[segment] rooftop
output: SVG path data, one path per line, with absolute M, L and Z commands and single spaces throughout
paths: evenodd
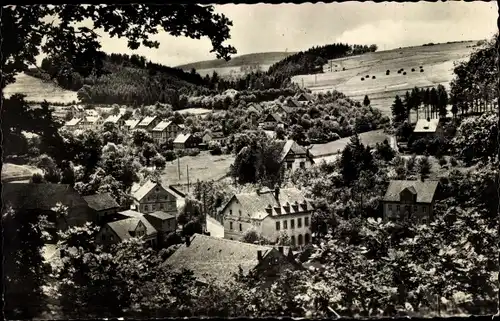
M 439 124 L 439 119 L 430 119 L 429 121 L 426 119 L 419 119 L 416 124 L 414 131 L 416 133 L 435 133 Z
M 120 206 L 119 205 L 112 196 L 108 193 L 104 193 L 102 194 L 97 194 L 85 196 L 83 196 L 83 198 L 87 203 L 90 208 L 96 211 L 100 211 L 110 209 L 117 208 Z
M 161 121 L 157 126 L 153 128 L 153 131 L 162 131 L 166 129 L 169 125 L 173 123 L 172 121 Z
M 171 214 L 161 211 L 157 211 L 155 212 L 146 214 L 148 215 L 157 218 L 161 220 L 166 220 L 171 219 L 176 217 L 175 215 Z
M 123 114 L 120 114 L 116 115 L 112 115 L 108 116 L 104 122 L 107 123 L 107 122 L 116 123 L 121 119 L 122 115 Z
M 80 118 L 74 118 L 70 120 L 65 123 L 65 126 L 74 126 L 78 124 L 82 119 Z
M 419 180 L 391 180 L 383 200 L 389 202 L 400 202 L 400 193 L 406 189 L 413 193 L 417 195 L 417 203 L 431 203 L 433 200 L 439 183 L 438 181 L 428 180 L 423 181 Z
M 282 151 L 280 157 L 280 161 L 283 161 L 285 158 L 290 152 L 296 155 L 302 155 L 306 156 L 307 152 L 303 147 L 299 145 L 293 140 L 289 140 L 282 142 L 283 146 Z
M 184 143 L 188 140 L 191 135 L 192 134 L 179 134 L 175 139 L 173 142 L 174 143 Z
M 156 116 L 148 116 L 146 117 L 145 117 L 141 120 L 137 126 L 147 126 L 156 119 Z
M 146 229 L 146 234 L 147 236 L 151 236 L 157 234 L 156 230 L 151 224 L 144 216 L 143 214 L 135 211 L 129 210 L 125 210 L 127 211 L 122 211 L 117 213 L 127 217 L 129 218 L 125 219 L 119 220 L 112 222 L 113 223 L 117 223 L 115 226 L 128 227 L 134 227 L 132 230 L 134 230 L 137 225 L 137 223 L 135 223 L 135 227 L 133 225 L 135 221 L 129 220 L 132 219 L 139 220 L 145 225 Z M 126 221 L 128 222 L 123 222 L 121 221 Z M 118 223 L 116 222 L 121 222 L 123 223 Z M 130 235 L 129 238 L 131 237 Z

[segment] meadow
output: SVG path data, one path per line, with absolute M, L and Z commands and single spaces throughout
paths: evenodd
M 34 173 L 38 173 L 43 175 L 43 171 L 40 169 L 32 166 L 26 165 L 20 165 L 9 163 L 4 163 L 1 170 L 1 182 L 23 181 L 27 181 L 31 178 Z
M 323 67 L 324 73 L 315 75 L 305 75 L 295 76 L 292 80 L 301 86 L 308 88 L 313 92 L 324 92 L 330 90 L 337 90 L 356 100 L 362 101 L 365 95 L 369 96 L 372 107 L 380 109 L 384 115 L 390 115 L 390 108 L 396 95 L 404 95 L 406 91 L 410 90 L 416 86 L 422 88 L 432 87 L 442 83 L 449 90 L 449 84 L 453 77 L 454 62 L 466 60 L 475 47 L 476 41 L 439 44 L 431 46 L 408 47 L 404 48 L 377 52 L 331 60 L 332 72 L 329 63 Z M 404 69 L 405 76 L 402 72 L 398 74 L 398 69 Z M 389 75 L 385 75 L 387 70 L 391 70 Z M 420 73 L 420 67 L 424 69 Z
M 77 92 L 63 89 L 58 86 L 53 82 L 49 81 L 45 81 L 22 73 L 17 75 L 16 76 L 16 82 L 7 86 L 4 90 L 4 94 L 7 99 L 10 96 L 17 93 L 26 95 L 26 101 L 42 102 L 45 100 L 50 103 L 69 103 L 78 101 Z

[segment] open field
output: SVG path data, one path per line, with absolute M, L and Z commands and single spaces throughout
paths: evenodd
M 396 95 L 403 95 L 407 91 L 417 86 L 423 88 L 435 86 L 442 84 L 449 90 L 449 84 L 453 77 L 454 62 L 468 59 L 469 54 L 476 49 L 471 47 L 477 41 L 443 44 L 438 44 L 431 46 L 410 47 L 366 54 L 332 60 L 333 72 L 329 72 L 329 65 L 324 66 L 325 73 L 314 75 L 302 75 L 293 77 L 293 81 L 316 92 L 328 91 L 333 89 L 339 91 L 356 100 L 362 101 L 364 95 L 368 95 L 371 101 L 371 105 L 379 109 L 386 115 L 390 115 L 390 107 Z M 396 73 L 402 68 L 406 71 L 406 75 Z M 390 70 L 390 74 L 386 76 L 386 70 Z M 420 66 L 423 67 L 424 72 L 420 72 Z M 414 73 L 410 70 L 414 68 Z M 373 75 L 377 79 L 372 79 Z M 364 77 L 364 82 L 360 79 Z
M 190 113 L 188 114 L 202 115 L 207 114 L 212 112 L 212 110 L 211 109 L 201 108 L 188 108 L 186 109 L 179 110 L 177 111 L 181 114 L 185 114 Z
M 234 161 L 234 155 L 220 155 L 216 156 L 212 155 L 208 152 L 205 151 L 196 156 L 186 156 L 179 159 L 180 167 L 177 160 L 172 161 L 167 163 L 166 167 L 162 174 L 162 182 L 166 185 L 170 185 L 187 184 L 187 166 L 189 169 L 189 182 L 192 184 L 198 180 L 202 181 L 217 180 L 228 174 L 230 165 L 232 165 Z M 180 168 L 180 179 L 179 176 L 179 166 Z
M 45 100 L 50 103 L 69 103 L 78 101 L 77 92 L 66 90 L 59 87 L 54 83 L 49 81 L 45 81 L 22 73 L 17 75 L 16 76 L 16 82 L 7 86 L 4 91 L 5 96 L 9 97 L 14 94 L 19 93 L 27 95 L 26 100 L 38 102 L 42 102 Z
M 345 137 L 328 143 L 322 144 L 315 144 L 311 147 L 310 152 L 314 158 L 322 158 L 333 155 L 341 153 L 342 151 L 349 142 L 352 137 Z M 378 143 L 382 143 L 385 139 L 389 140 L 389 136 L 382 131 L 384 130 L 375 130 L 373 131 L 367 132 L 359 134 L 361 142 L 365 145 L 374 146 Z
M 32 166 L 26 165 L 18 165 L 10 163 L 4 163 L 1 170 L 1 181 L 3 182 L 22 181 L 29 180 L 35 172 L 36 173 L 43 174 L 42 170 L 38 168 Z

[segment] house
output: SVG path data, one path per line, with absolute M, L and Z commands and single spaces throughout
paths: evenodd
M 93 109 L 85 109 L 84 112 L 85 116 L 92 117 L 99 117 L 99 112 L 98 114 L 97 110 Z
M 247 113 L 252 113 L 259 114 L 263 112 L 263 107 L 257 104 L 253 103 L 247 107 Z
M 382 202 L 384 220 L 392 220 L 396 219 L 403 220 L 409 219 L 424 223 L 429 222 L 433 215 L 433 209 L 436 196 L 438 190 L 439 182 L 430 180 L 391 180 Z
M 222 95 L 231 97 L 233 100 L 235 97 L 238 93 L 238 91 L 234 89 L 229 89 L 225 91 L 224 91 Z
M 72 112 L 75 117 L 84 117 L 85 115 L 85 110 L 82 106 L 74 105 L 72 106 L 71 106 L 69 110 Z
M 281 115 L 287 115 L 292 113 L 294 109 L 293 107 L 290 107 L 284 104 L 280 104 L 275 107 L 276 113 L 280 114 Z
M 132 194 L 133 202 L 132 208 L 142 213 L 152 213 L 158 211 L 160 211 L 177 216 L 177 198 L 175 193 L 169 189 L 164 188 L 162 184 L 150 181 L 148 181 Z
M 136 126 L 135 129 L 143 129 L 149 132 L 159 124 L 161 120 L 159 117 L 155 116 L 146 116 L 148 117 L 144 117 Z
M 192 148 L 196 147 L 196 141 L 193 135 L 189 134 L 179 134 L 175 139 L 173 142 L 174 151 L 175 150 Z
M 276 113 L 271 113 L 266 116 L 265 117 L 263 121 L 262 126 L 266 128 L 267 129 L 274 129 L 278 127 L 284 127 L 284 123 L 280 115 Z
M 292 108 L 297 108 L 302 107 L 302 104 L 295 99 L 291 97 L 287 97 L 289 98 L 286 98 L 283 104 L 284 106 Z
M 131 131 L 136 129 L 137 125 L 139 124 L 140 120 L 134 119 L 128 119 L 130 120 L 126 120 L 124 124 L 124 129 Z
M 106 118 L 103 123 L 112 123 L 119 127 L 120 128 L 124 126 L 125 125 L 125 121 L 122 114 L 117 114 L 119 115 L 111 115 Z
M 280 233 L 285 232 L 290 238 L 292 246 L 301 246 L 311 243 L 311 231 L 310 226 L 313 207 L 300 190 L 296 188 L 287 188 L 283 189 L 277 188 L 273 191 L 269 190 L 262 190 L 251 193 L 245 193 L 235 194 L 224 207 L 220 213 L 224 220 L 224 237 L 231 239 L 240 240 L 244 234 L 249 228 L 253 228 L 260 232 L 262 236 L 272 242 L 277 242 Z
M 100 225 L 106 223 L 115 219 L 118 211 L 120 207 L 113 197 L 108 193 L 104 193 L 102 194 L 98 194 L 83 196 L 84 201 L 86 202 L 91 212 L 91 218 L 96 224 Z
M 176 232 L 177 226 L 176 215 L 160 211 L 144 214 L 144 216 L 148 221 L 156 230 L 158 234 L 158 244 L 164 246 L 167 235 L 172 232 Z
M 187 269 L 193 272 L 194 276 L 200 284 L 207 284 L 211 282 L 218 284 L 226 284 L 232 281 L 240 271 L 245 275 L 253 274 L 259 277 L 271 279 L 278 277 L 280 273 L 287 269 L 300 269 L 301 265 L 295 261 L 289 250 L 289 255 L 285 255 L 282 247 L 276 249 L 272 247 L 246 243 L 219 238 L 199 234 L 195 234 L 186 240 L 163 264 L 166 267 L 175 271 L 179 271 Z
M 152 136 L 156 143 L 160 144 L 164 143 L 169 139 L 175 139 L 182 130 L 177 124 L 171 121 L 160 121 L 152 130 Z
M 419 119 L 417 122 L 413 132 L 415 136 L 421 138 L 421 137 L 425 137 L 442 136 L 443 134 L 443 129 L 439 120 L 440 119 L 432 119 L 426 118 L 428 119 Z
M 79 123 L 78 125 L 79 129 L 86 130 L 96 129 L 103 124 L 103 119 L 99 116 L 85 116 Z
M 305 148 L 299 145 L 293 140 L 288 140 L 283 142 L 282 143 L 283 147 L 280 156 L 280 162 L 282 163 L 286 170 L 295 171 L 300 168 L 303 169 L 311 167 L 313 163 L 313 161 L 308 152 Z
M 222 131 L 216 131 L 218 132 L 206 133 L 202 138 L 202 142 L 205 144 L 207 144 L 212 141 L 217 142 L 221 144 L 224 144 L 226 140 L 226 138 L 223 133 Z
M 297 94 L 294 98 L 294 100 L 303 105 L 306 105 L 314 101 L 314 96 L 308 93 L 299 93 L 301 94 Z
M 142 214 L 134 211 L 128 210 L 126 211 L 118 212 L 118 215 L 122 217 L 112 222 L 109 222 L 101 228 L 96 237 L 96 241 L 101 244 L 106 245 L 116 244 L 135 237 L 141 237 L 151 246 L 157 246 L 157 231 Z
M 83 120 L 80 118 L 72 118 L 71 120 L 67 121 L 64 125 L 64 127 L 70 130 L 78 129 L 79 127 L 79 123 Z
M 37 183 L 3 183 L 2 198 L 5 206 L 11 206 L 15 210 L 19 210 L 47 215 L 48 219 L 51 224 L 50 231 L 55 234 L 56 231 L 66 230 L 70 226 L 80 226 L 86 223 L 90 217 L 90 213 L 88 205 L 82 197 L 68 184 Z M 67 215 L 63 216 L 56 213 L 53 208 L 59 203 L 67 207 Z

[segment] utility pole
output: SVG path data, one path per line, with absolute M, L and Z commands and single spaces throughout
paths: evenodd
M 181 177 L 180 166 L 180 158 L 181 157 L 177 156 L 178 170 L 178 175 L 179 181 Z
M 188 165 L 186 165 L 187 171 L 187 188 L 189 194 L 190 185 L 189 178 L 189 169 Z
M 305 79 L 301 78 L 302 82 L 302 88 L 304 88 L 304 80 Z

